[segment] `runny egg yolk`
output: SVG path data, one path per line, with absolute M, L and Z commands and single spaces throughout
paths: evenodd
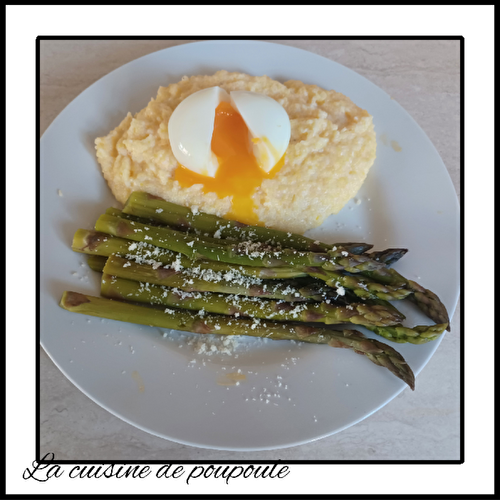
M 248 224 L 257 225 L 262 225 L 255 211 L 255 205 L 252 198 L 256 188 L 260 186 L 263 180 L 272 178 L 277 174 L 284 164 L 284 155 L 268 174 L 259 167 L 250 143 L 248 128 L 240 114 L 227 102 L 223 101 L 216 108 L 214 128 L 211 144 L 211 148 L 219 162 L 219 167 L 214 178 L 198 174 L 182 166 L 178 167 L 175 172 L 175 179 L 185 188 L 198 184 L 202 184 L 204 193 L 215 192 L 220 199 L 232 195 L 232 207 L 225 217 Z

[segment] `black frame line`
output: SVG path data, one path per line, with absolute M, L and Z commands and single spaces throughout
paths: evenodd
M 101 465 L 108 464 L 149 464 L 153 465 L 176 464 L 256 464 L 256 465 L 277 463 L 281 465 L 298 464 L 314 465 L 319 464 L 340 464 L 357 465 L 361 464 L 386 465 L 390 464 L 459 465 L 465 463 L 464 436 L 464 308 L 463 292 L 459 295 L 461 335 L 460 357 L 461 370 L 460 381 L 460 459 L 456 460 L 317 460 L 280 460 L 276 462 L 263 460 L 162 460 L 125 460 L 121 461 L 115 460 L 104 461 L 92 460 L 45 460 L 40 455 L 40 138 L 40 41 L 46 40 L 193 40 L 193 42 L 208 40 L 458 40 L 460 44 L 460 179 L 461 186 L 460 209 L 460 282 L 462 291 L 464 284 L 464 188 L 464 82 L 464 47 L 465 41 L 463 36 L 289 36 L 188 36 L 39 36 L 36 40 L 36 173 L 37 190 L 36 195 L 37 212 L 36 235 L 37 239 L 36 246 L 37 259 L 36 266 L 36 295 L 37 299 L 36 308 L 37 325 L 36 338 L 36 434 L 35 456 L 38 464 L 89 464 Z M 141 495 L 112 495 L 108 497 L 131 498 L 141 498 Z M 421 498 L 426 495 L 400 495 L 396 497 Z M 377 495 L 370 495 L 377 498 L 392 497 L 396 495 Z M 351 499 L 364 498 L 364 495 L 348 495 Z M 457 498 L 452 495 L 440 495 L 441 498 Z M 301 496 L 299 495 L 272 495 L 278 497 Z M 78 498 L 88 496 L 77 494 L 72 496 Z M 181 495 L 186 498 L 197 495 Z M 220 495 L 205 495 L 212 498 Z M 480 495 L 470 495 L 471 498 L 476 498 Z

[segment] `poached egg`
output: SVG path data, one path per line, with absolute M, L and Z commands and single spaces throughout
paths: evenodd
M 175 171 L 174 178 L 185 188 L 201 183 L 204 193 L 213 192 L 220 198 L 232 196 L 232 207 L 226 217 L 248 224 L 261 224 L 255 212 L 252 196 L 263 180 L 274 177 L 284 164 L 285 153 L 290 140 L 291 130 L 289 117 L 284 108 L 275 100 L 263 94 L 247 91 L 233 91 L 229 93 L 219 87 L 211 87 L 191 94 L 176 107 L 169 120 L 168 131 L 172 151 L 179 164 Z

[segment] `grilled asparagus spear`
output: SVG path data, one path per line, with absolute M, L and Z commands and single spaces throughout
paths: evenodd
M 112 254 L 108 259 L 104 267 L 103 272 L 110 275 L 132 280 L 177 288 L 190 292 L 210 292 L 264 297 L 287 301 L 287 302 L 322 301 L 326 299 L 335 300 L 339 297 L 333 289 L 312 283 L 302 283 L 296 280 L 264 280 L 246 277 L 236 273 L 216 273 L 210 269 L 206 270 L 194 267 L 187 269 L 183 269 L 176 265 L 165 267 L 137 263 Z
M 74 235 L 72 249 L 77 252 L 107 257 L 114 254 L 126 257 L 137 262 L 171 264 L 177 260 L 184 267 L 196 266 L 202 269 L 211 269 L 216 272 L 222 272 L 239 273 L 245 276 L 264 279 L 284 279 L 304 277 L 308 274 L 298 269 L 290 267 L 270 267 L 236 266 L 222 262 L 201 260 L 194 261 L 183 255 L 146 243 L 133 241 L 92 230 L 78 229 Z
M 341 248 L 334 248 L 325 253 L 319 253 L 308 251 L 304 252 L 288 248 L 278 249 L 259 242 L 231 242 L 223 240 L 206 241 L 199 237 L 164 227 L 152 226 L 110 215 L 104 214 L 97 219 L 95 230 L 140 242 L 150 243 L 156 246 L 181 253 L 193 260 L 201 258 L 235 264 L 262 267 L 293 267 L 316 266 L 331 270 L 338 270 L 343 269 L 353 273 L 382 268 L 384 264 L 371 259 L 365 255 L 359 255 L 351 254 Z
M 103 273 L 101 288 L 101 295 L 107 298 L 167 306 L 193 310 L 203 310 L 207 312 L 263 319 L 270 319 L 286 321 L 317 322 L 329 324 L 351 323 L 360 325 L 379 326 L 389 326 L 397 324 L 400 319 L 399 315 L 380 305 L 352 304 L 339 305 L 334 303 L 320 302 L 294 303 L 251 297 L 205 292 L 186 292 L 173 288 L 119 278 Z
M 65 291 L 60 302 L 61 307 L 72 312 L 121 321 L 203 334 L 242 335 L 267 338 L 275 340 L 293 340 L 321 344 L 327 344 L 333 347 L 348 348 L 357 353 L 365 356 L 377 365 L 385 367 L 414 390 L 415 382 L 414 374 L 402 356 L 393 348 L 374 339 L 367 338 L 357 330 L 335 330 L 264 320 L 240 319 L 207 313 L 201 316 L 191 312 L 167 308 L 166 310 L 132 304 L 104 298 L 90 296 L 75 292 Z

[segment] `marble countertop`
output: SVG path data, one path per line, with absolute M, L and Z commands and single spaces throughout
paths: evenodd
M 113 416 L 82 393 L 62 374 L 40 346 L 40 455 L 51 452 L 60 460 L 122 460 L 203 461 L 226 460 L 459 460 L 460 453 L 460 304 L 451 321 L 452 333 L 445 336 L 439 348 L 418 378 L 418 391 L 404 391 L 386 406 L 361 422 L 335 435 L 304 445 L 272 451 L 238 452 L 202 449 L 178 444 L 146 433 Z M 380 87 L 405 108 L 432 140 L 449 172 L 459 198 L 460 194 L 460 41 L 425 40 L 272 40 L 276 42 L 297 47 L 331 59 L 352 69 Z M 44 40 L 40 43 L 40 129 L 41 135 L 67 104 L 90 85 L 113 70 L 134 59 L 161 49 L 195 41 L 193 40 Z

